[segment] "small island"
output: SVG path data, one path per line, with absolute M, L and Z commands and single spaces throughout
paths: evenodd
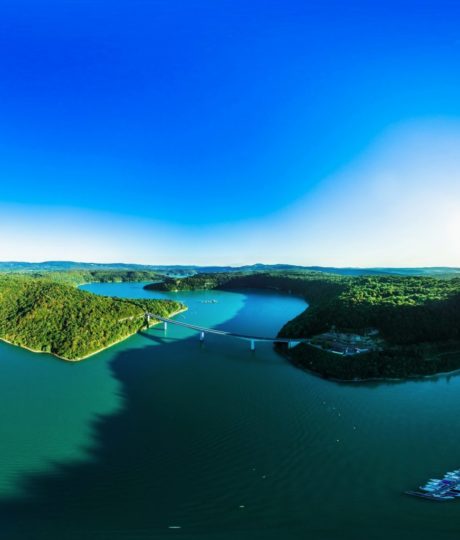
M 167 300 L 123 299 L 99 296 L 78 289 L 77 285 L 84 282 L 109 281 L 136 281 L 155 278 L 156 274 L 152 272 L 56 272 L 32 274 L 0 274 L 0 340 L 37 352 L 49 353 L 67 361 L 79 361 L 95 354 L 125 339 L 149 325 L 156 324 L 155 320 L 147 321 L 145 317 L 146 312 L 168 317 L 187 309 L 183 303 Z
M 288 350 L 279 343 L 278 350 L 298 366 L 329 378 L 349 381 L 383 379 L 400 379 L 428 375 L 460 369 L 460 278 L 443 279 L 415 276 L 343 276 L 312 271 L 296 272 L 275 272 L 227 273 L 198 274 L 184 279 L 169 278 L 160 283 L 149 284 L 145 288 L 169 291 L 206 289 L 222 289 L 267 288 L 301 296 L 309 302 L 309 308 L 284 326 L 279 333 L 279 337 L 310 338 L 309 343 L 302 343 Z

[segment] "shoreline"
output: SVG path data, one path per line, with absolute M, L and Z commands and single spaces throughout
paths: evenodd
M 293 366 L 303 371 L 327 381 L 338 383 L 354 384 L 367 383 L 374 383 L 420 381 L 425 379 L 429 379 L 442 376 L 448 376 L 460 373 L 460 367 L 451 371 L 442 371 L 429 374 L 415 374 L 400 378 L 381 377 L 369 378 L 360 378 L 342 379 L 334 377 L 327 377 L 320 372 L 312 370 L 305 366 L 300 362 L 291 357 L 287 351 L 280 351 L 275 351 L 288 361 Z M 214 290 L 235 291 L 239 289 L 220 287 L 205 289 L 201 288 L 181 289 L 167 289 L 163 290 L 159 288 L 153 288 L 149 289 L 148 285 L 142 287 L 146 290 L 157 290 L 163 292 L 171 293 L 195 291 L 210 291 Z M 278 287 L 269 288 L 243 287 L 239 290 L 255 289 L 253 290 L 274 290 L 283 294 L 287 293 Z M 307 310 L 311 305 L 306 297 L 300 294 L 295 295 L 307 303 Z M 308 343 L 308 346 L 318 349 L 328 354 L 334 354 L 323 350 L 322 347 Z
M 325 375 L 319 371 L 312 370 L 301 362 L 293 358 L 288 351 L 275 350 L 279 354 L 295 367 L 325 380 L 338 383 L 356 384 L 363 383 L 375 383 L 396 382 L 415 381 L 434 378 L 435 377 L 455 375 L 460 372 L 460 367 L 450 371 L 441 371 L 428 374 L 414 374 L 403 377 L 381 377 L 365 378 L 355 377 L 348 379 L 334 377 Z M 67 358 L 56 353 L 34 349 L 25 345 L 12 342 L 5 338 L 0 337 L 0 341 L 12 346 L 19 347 L 30 352 L 37 354 L 47 354 L 66 362 L 75 363 L 85 360 L 102 352 L 128 339 L 141 330 L 142 328 L 130 333 L 106 345 L 95 351 L 89 353 L 84 356 L 76 358 Z M 247 289 L 262 290 L 270 289 L 284 294 L 286 293 L 277 287 L 270 288 L 242 287 L 241 290 Z M 95 283 L 106 283 L 104 282 L 90 281 L 88 282 L 76 283 L 72 284 L 77 288 Z M 213 289 L 189 289 L 190 291 L 201 290 L 223 290 L 234 291 L 239 289 L 217 287 Z M 168 318 L 173 317 L 188 310 L 187 305 L 183 308 L 168 315 Z M 149 285 L 154 285 L 158 282 L 148 282 L 143 287 L 144 290 L 160 290 L 153 287 L 149 289 Z M 307 304 L 307 309 L 311 306 L 303 295 L 299 294 L 294 296 L 296 296 Z M 162 321 L 158 321 L 148 324 L 147 329 L 157 325 Z M 182 292 L 183 290 L 176 289 L 162 291 L 173 293 Z M 309 346 L 323 351 L 321 347 L 308 343 Z M 109 283 L 116 283 L 116 281 L 110 281 Z M 93 294 L 89 291 L 84 291 Z
M 327 381 L 338 383 L 352 384 L 357 385 L 361 383 L 378 383 L 415 382 L 442 376 L 451 376 L 456 374 L 460 374 L 460 368 L 451 371 L 437 372 L 432 374 L 420 375 L 415 374 L 404 378 L 391 378 L 387 377 L 375 378 L 364 378 L 342 379 L 334 377 L 325 377 L 322 373 L 310 369 L 299 362 L 294 360 L 286 351 L 276 351 L 292 365 L 297 368 L 312 375 Z
M 102 348 L 88 354 L 82 357 L 72 359 L 64 357 L 52 352 L 46 351 L 36 350 L 29 347 L 25 345 L 18 344 L 10 341 L 0 336 L 0 341 L 12 346 L 18 347 L 22 349 L 26 350 L 35 354 L 46 354 L 54 357 L 60 360 L 71 363 L 76 363 L 82 361 L 98 354 L 122 342 L 131 337 L 139 332 L 139 330 L 137 330 L 109 344 Z M 172 313 L 167 317 L 169 318 L 173 317 L 188 310 L 188 307 L 185 308 Z M 161 321 L 157 321 L 148 325 L 149 329 L 154 326 L 161 323 Z

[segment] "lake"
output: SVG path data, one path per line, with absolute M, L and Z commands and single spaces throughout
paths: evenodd
M 158 325 L 80 363 L 69 363 L 0 343 L 0 512 L 2 539 L 244 539 L 301 539 L 458 538 L 460 527 L 460 502 L 436 504 L 406 496 L 402 492 L 460 466 L 460 376 L 454 375 L 407 382 L 344 384 L 327 381 L 296 368 L 275 352 L 270 343 L 259 343 L 251 353 L 247 342 L 209 334 L 201 345 L 195 331 L 170 325 L 166 332 Z M 124 297 L 175 298 L 187 304 L 190 310 L 177 316 L 182 321 L 248 334 L 275 336 L 281 326 L 306 308 L 305 300 L 272 292 L 259 291 L 164 293 L 143 290 L 143 283 L 88 284 L 81 288 L 94 293 Z

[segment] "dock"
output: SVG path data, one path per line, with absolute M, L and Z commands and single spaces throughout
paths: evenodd
M 442 479 L 431 479 L 424 485 L 419 487 L 420 491 L 411 490 L 404 492 L 408 495 L 426 499 L 437 502 L 451 501 L 460 496 L 460 469 L 446 473 Z

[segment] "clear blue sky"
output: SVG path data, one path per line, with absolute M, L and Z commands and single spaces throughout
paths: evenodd
M 460 253 L 450 241 L 460 230 L 455 211 L 460 181 L 460 25 L 460 5 L 457 0 L 408 1 L 342 0 L 210 0 L 92 1 L 0 0 L 2 15 L 0 21 L 0 259 L 33 259 L 121 260 L 154 263 L 243 263 L 260 261 L 347 265 L 460 264 Z M 445 197 L 435 201 L 434 218 L 414 229 L 414 207 L 429 213 L 434 195 Z

